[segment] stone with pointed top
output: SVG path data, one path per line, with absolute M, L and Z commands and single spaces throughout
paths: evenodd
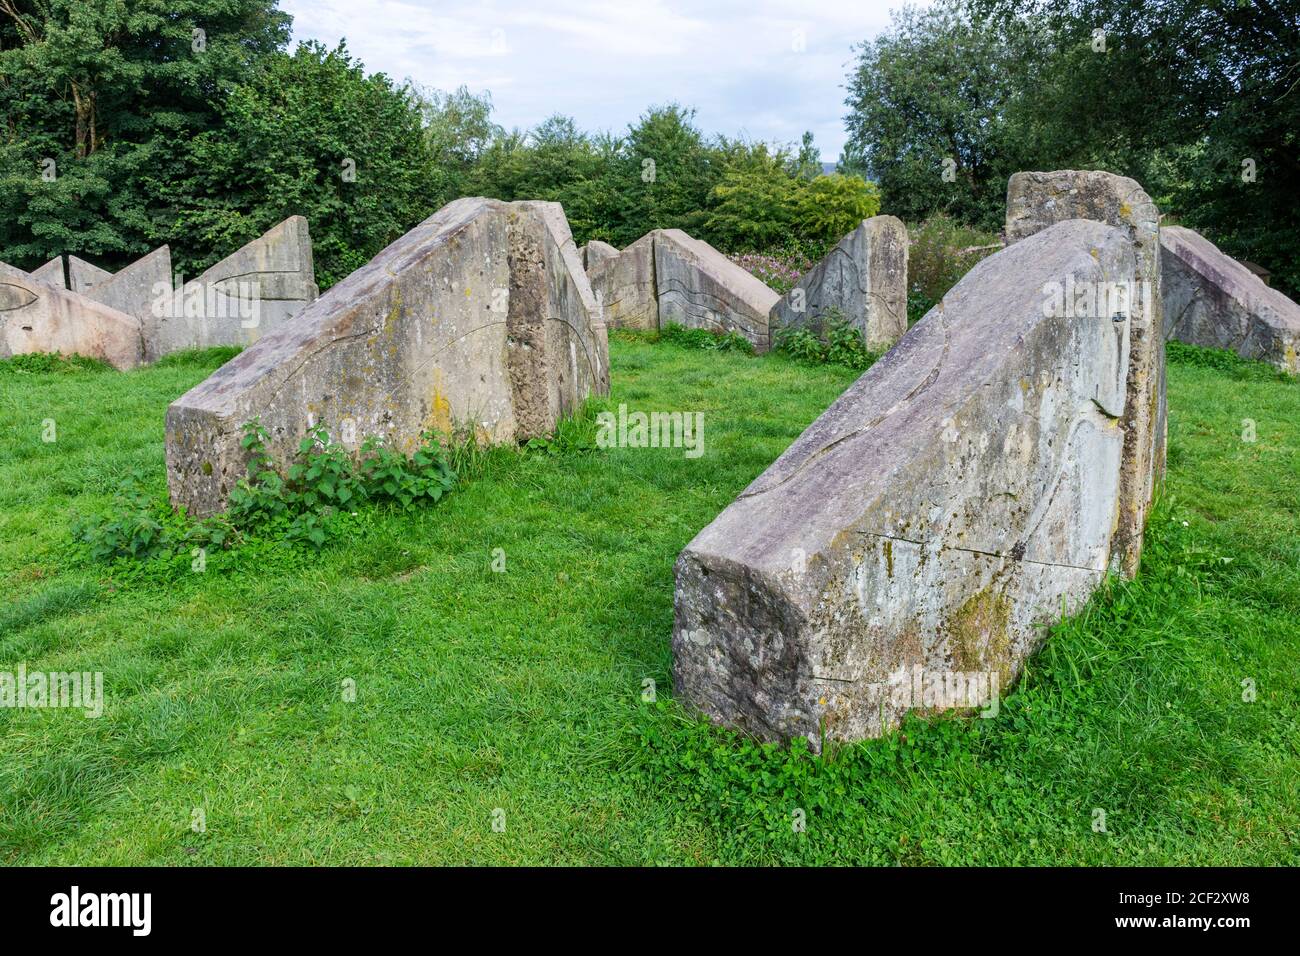
M 0 263 L 0 357 L 34 353 L 75 354 L 102 360 L 121 370 L 134 368 L 144 360 L 140 319 L 83 297 L 61 287 L 38 280 L 20 270 Z
M 707 243 L 691 237 L 678 228 L 653 232 L 654 280 L 657 295 L 660 327 L 673 323 L 689 328 L 704 328 L 719 332 L 735 332 L 747 338 L 760 354 L 770 347 L 769 316 L 781 297 L 760 280 Z
M 257 418 L 269 434 L 268 450 L 277 461 L 287 461 L 308 429 L 322 423 L 334 439 L 353 452 L 367 436 L 381 436 L 402 451 L 411 452 L 425 433 L 473 430 L 483 442 L 511 442 L 547 434 L 590 395 L 609 391 L 608 341 L 564 215 L 558 204 L 466 198 L 448 204 L 294 317 L 259 340 L 170 406 L 167 413 L 167 466 L 172 502 L 198 515 L 222 509 L 230 490 L 245 473 L 247 456 L 240 444 L 244 424 Z
M 766 740 L 849 740 L 878 735 L 897 725 L 907 710 L 986 704 L 968 697 L 916 699 L 914 675 L 953 675 L 1005 689 L 1042 638 L 1043 627 L 1082 605 L 1109 572 L 1119 511 L 1124 432 L 1119 425 L 1133 396 L 1129 370 L 1131 321 L 1102 316 L 1048 315 L 1042 289 L 1065 274 L 1093 283 L 1126 283 L 1140 274 L 1141 260 L 1126 229 L 1078 219 L 1053 225 L 980 262 L 733 502 L 686 546 L 675 566 L 674 680 L 678 699 L 719 722 Z
M 1264 283 L 1253 271 L 1220 251 L 1213 243 L 1191 229 L 1173 226 L 1161 228 L 1163 293 L 1166 337 L 1197 346 L 1228 349 L 1246 358 L 1267 362 L 1292 374 L 1300 374 L 1300 305 Z
M 1124 419 L 1125 451 L 1117 545 L 1119 567 L 1128 577 L 1137 574 L 1147 513 L 1164 475 L 1167 426 L 1164 313 L 1161 297 L 1161 262 L 1157 207 L 1136 180 L 1100 171 L 1063 170 L 1048 172 L 1018 172 L 1009 179 L 1006 218 L 1006 240 L 1010 245 L 1053 224 L 1070 219 L 1090 219 L 1126 229 L 1139 256 L 1140 268 L 1130 303 L 1133 358 L 1129 368 L 1131 400 Z
M 820 333 L 831 320 L 846 323 L 859 331 L 867 348 L 872 351 L 885 351 L 907 331 L 907 289 L 908 237 L 905 225 L 894 216 L 877 216 L 864 221 L 838 243 L 824 259 L 802 277 L 792 290 L 781 298 L 770 314 L 773 327 L 807 327 Z

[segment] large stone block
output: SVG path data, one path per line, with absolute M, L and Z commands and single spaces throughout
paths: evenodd
M 99 270 L 102 276 L 85 269 L 89 264 L 70 256 L 70 262 L 76 262 L 76 272 L 83 296 L 140 318 L 144 332 L 145 361 L 152 362 L 162 357 L 153 334 L 156 321 L 156 313 L 170 301 L 169 291 L 172 287 L 172 265 L 170 248 L 165 245 L 114 274 Z
M 1124 419 L 1125 447 L 1120 516 L 1116 544 L 1118 566 L 1130 577 L 1138 570 L 1147 512 L 1164 474 L 1167 431 L 1166 384 L 1158 208 L 1135 180 L 1100 171 L 1065 170 L 1049 172 L 1019 172 L 1009 180 L 1006 219 L 1006 241 L 1011 244 L 1058 222 L 1071 219 L 1090 219 L 1126 229 L 1134 245 L 1139 262 L 1139 274 L 1131 306 L 1132 344 L 1129 391 L 1131 399 Z
M 982 261 L 682 551 L 676 566 L 674 677 L 678 699 L 722 723 L 769 740 L 844 740 L 879 735 L 925 702 L 897 694 L 899 674 L 978 675 L 1005 688 L 1040 641 L 1045 627 L 1081 605 L 1108 573 L 1119 506 L 1131 326 L 1106 314 L 1068 317 L 1049 307 L 1050 290 L 1066 285 L 1126 283 L 1139 276 L 1140 261 L 1125 230 L 1085 220 L 1059 223 Z
M 781 297 L 761 281 L 708 244 L 677 229 L 657 230 L 653 235 L 655 281 L 661 326 L 673 323 L 687 327 L 741 333 L 762 353 L 769 349 L 769 315 Z
M 1243 357 L 1267 362 L 1293 374 L 1300 373 L 1300 305 L 1269 286 L 1244 265 L 1225 254 L 1199 234 L 1187 228 L 1172 226 L 1161 228 L 1163 295 L 1166 337 L 1194 345 L 1232 350 Z
M 656 233 L 652 231 L 620 252 L 603 243 L 590 242 L 586 248 L 587 271 L 596 300 L 605 324 L 608 328 L 653 331 L 659 329 L 659 304 L 656 290 L 654 245 Z
M 167 467 L 173 503 L 200 515 L 219 510 L 247 465 L 240 441 L 243 424 L 257 417 L 270 434 L 269 451 L 278 461 L 287 459 L 308 429 L 322 422 L 343 445 L 356 450 L 367 435 L 383 435 L 409 451 L 425 432 L 472 427 L 483 441 L 508 442 L 545 434 L 591 394 L 608 392 L 608 340 L 561 208 L 554 203 L 509 203 L 473 197 L 450 203 L 279 328 L 266 335 L 170 406 L 167 415 Z
M 179 284 L 170 294 L 158 295 L 145 322 L 145 336 L 151 360 L 182 349 L 231 345 L 248 346 L 285 323 L 318 297 L 308 224 L 302 216 L 293 216 L 201 274 L 197 279 Z
M 14 268 L 0 264 L 0 358 L 36 352 L 74 354 L 100 359 L 119 369 L 133 369 L 143 361 L 143 349 L 140 320 L 55 285 L 40 281 Z
M 70 282 L 69 288 L 73 291 L 83 295 L 93 287 L 112 278 L 113 273 L 85 261 L 74 255 L 68 255 L 68 274 Z
M 590 275 L 591 270 L 600 263 L 618 256 L 620 251 L 608 243 L 598 240 L 593 240 L 579 249 L 580 254 L 583 265 Z
M 907 290 L 908 238 L 904 223 L 892 216 L 878 216 L 865 220 L 846 236 L 777 303 L 771 314 L 772 326 L 805 326 L 821 332 L 829 319 L 836 318 L 858 329 L 869 350 L 884 351 L 907 331 Z
M 67 282 L 64 267 L 63 257 L 59 255 L 32 272 L 31 277 L 61 289 L 67 289 Z

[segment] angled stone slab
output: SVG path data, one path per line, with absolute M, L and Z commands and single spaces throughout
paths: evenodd
M 83 260 L 76 256 L 68 255 L 68 274 L 70 282 L 70 290 L 80 294 L 84 294 L 96 285 L 112 278 L 113 273 Z
M 584 267 L 589 273 L 595 266 L 604 261 L 619 256 L 619 250 L 608 243 L 598 240 L 593 240 L 579 249 Z
M 150 363 L 161 357 L 152 336 L 156 313 L 169 305 L 172 286 L 172 264 L 169 246 L 164 245 L 114 274 L 106 274 L 80 293 L 85 297 L 140 318 L 144 332 L 145 360 Z
M 676 229 L 653 232 L 654 267 L 660 326 L 673 323 L 689 327 L 741 333 L 762 353 L 769 349 L 769 315 L 781 297 L 761 281 L 708 244 Z
M 1044 288 L 1063 281 L 1124 283 L 1137 276 L 1140 262 L 1125 230 L 1085 220 L 1059 223 L 982 261 L 682 551 L 675 567 L 674 680 L 678 699 L 719 722 L 767 740 L 847 740 L 875 736 L 897 725 L 905 711 L 935 704 L 908 696 L 913 674 L 983 676 L 986 687 L 1006 688 L 1043 637 L 1041 627 L 1082 605 L 1108 572 L 1118 512 L 1131 327 L 1108 316 L 1072 318 L 1048 314 Z
M 50 261 L 29 273 L 0 261 L 0 276 L 7 275 L 29 278 L 60 289 L 66 289 L 66 282 L 63 270 L 63 260 L 61 256 Z
M 1138 284 L 1130 306 L 1133 338 L 1129 390 L 1131 399 L 1124 423 L 1125 455 L 1120 522 L 1116 538 L 1116 563 L 1129 577 L 1137 573 L 1147 512 L 1165 472 L 1167 416 L 1160 245 L 1157 207 L 1135 180 L 1100 171 L 1016 172 L 1009 180 L 1006 219 L 1006 241 L 1011 244 L 1058 222 L 1071 219 L 1090 219 L 1127 229 L 1140 262 Z
M 66 289 L 67 285 L 63 257 L 59 255 L 31 273 L 32 277 L 61 289 Z
M 772 326 L 807 327 L 820 332 L 831 318 L 836 318 L 859 330 L 867 347 L 874 351 L 884 351 L 907 331 L 907 285 L 908 239 L 905 225 L 894 216 L 878 216 L 864 221 L 844 238 L 777 303 L 771 314 Z
M 1194 345 L 1232 350 L 1243 357 L 1266 362 L 1293 374 L 1300 374 L 1300 305 L 1269 286 L 1243 264 L 1231 258 L 1194 230 L 1170 225 L 1161 229 L 1163 293 L 1166 337 Z
M 286 322 L 318 297 L 308 224 L 303 217 L 295 215 L 177 289 L 164 302 L 156 303 L 152 314 L 146 321 L 146 339 L 151 357 L 160 357 L 182 349 L 232 345 L 247 346 Z
M 547 433 L 590 394 L 608 392 L 608 346 L 604 328 L 595 317 L 595 301 L 559 205 L 466 198 L 447 205 L 290 320 L 263 337 L 170 406 L 167 413 L 167 466 L 172 502 L 200 515 L 223 509 L 231 487 L 246 473 L 246 456 L 239 444 L 244 424 L 257 417 L 270 434 L 268 448 L 276 461 L 286 461 L 308 429 L 322 422 L 335 439 L 354 451 L 368 435 L 381 435 L 409 452 L 426 432 L 472 427 L 484 442 L 511 442 Z
M 0 358 L 37 352 L 75 354 L 102 360 L 121 370 L 133 368 L 142 363 L 143 351 L 140 320 L 61 288 L 38 280 L 18 270 L 6 266 L 0 269 Z
M 593 251 L 594 242 L 587 245 L 587 271 L 600 312 L 607 327 L 651 331 L 659 329 L 659 304 L 656 291 L 654 242 L 656 233 L 652 231 L 620 252 L 611 246 Z

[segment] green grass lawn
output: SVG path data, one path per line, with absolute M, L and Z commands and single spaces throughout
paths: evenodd
M 162 498 L 165 405 L 212 371 L 221 357 L 202 355 L 128 373 L 106 371 L 0 372 L 0 670 L 103 671 L 107 713 L 93 720 L 74 710 L 0 710 L 0 862 L 21 864 L 810 863 L 1294 864 L 1300 860 L 1300 387 L 1246 364 L 1188 353 L 1170 368 L 1170 467 L 1165 497 L 1151 522 L 1142 576 L 1103 591 L 1083 614 L 1059 627 L 995 719 L 911 720 L 899 734 L 815 758 L 802 751 L 756 746 L 686 718 L 671 701 L 672 566 L 678 551 L 857 376 L 847 369 L 620 339 L 612 343 L 613 391 L 549 449 L 493 451 L 443 503 L 410 514 L 363 508 L 346 536 L 317 553 L 262 544 L 212 556 L 201 574 L 185 563 L 93 564 L 71 540 L 73 516 L 105 509 L 123 475 L 139 468 Z M 705 455 L 689 460 L 680 449 L 590 449 L 591 411 L 617 407 L 704 412 Z M 646 679 L 657 682 L 659 702 L 642 701 Z M 505 551 L 506 573 L 492 571 L 495 548 Z M 1255 421 L 1256 441 L 1243 441 L 1243 418 Z

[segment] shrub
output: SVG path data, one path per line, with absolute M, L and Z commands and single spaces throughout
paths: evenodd
M 936 215 L 909 229 L 911 243 L 908 266 L 908 322 L 916 322 L 931 308 L 980 260 L 996 251 L 1001 245 L 998 235 L 962 225 L 943 215 Z
M 405 510 L 439 501 L 457 482 L 439 439 L 427 433 L 409 458 L 375 438 L 367 438 L 355 458 L 331 440 L 323 425 L 312 429 L 302 440 L 287 467 L 279 468 L 265 449 L 267 434 L 256 419 L 246 424 L 242 444 L 249 454 L 248 475 L 230 492 L 228 512 L 198 522 L 172 510 L 167 500 L 150 495 L 139 472 L 131 474 L 122 484 L 107 513 L 74 521 L 73 538 L 86 545 L 93 560 L 175 558 L 197 548 L 230 548 L 255 536 L 319 548 L 339 529 L 341 518 L 363 503 L 385 504 Z
M 877 215 L 881 205 L 880 192 L 876 184 L 856 175 L 836 174 L 817 177 L 807 183 L 800 198 L 801 202 L 798 218 L 802 232 L 810 239 L 832 245 L 858 226 L 862 220 Z
M 660 332 L 660 340 L 688 348 L 718 351 L 736 351 L 752 355 L 754 349 L 752 343 L 741 334 L 735 331 L 723 331 L 700 328 L 688 328 L 676 323 L 668 323 Z
M 801 326 L 782 326 L 774 331 L 774 349 L 802 362 L 810 364 L 836 364 L 859 370 L 866 370 L 882 355 L 868 349 L 859 330 L 845 321 L 837 310 L 832 309 L 828 313 L 820 332 Z
M 741 253 L 730 256 L 733 261 L 762 281 L 779 294 L 784 295 L 794 287 L 805 272 L 812 268 L 815 263 L 803 244 L 792 242 L 781 248 L 764 253 L 756 252 Z

